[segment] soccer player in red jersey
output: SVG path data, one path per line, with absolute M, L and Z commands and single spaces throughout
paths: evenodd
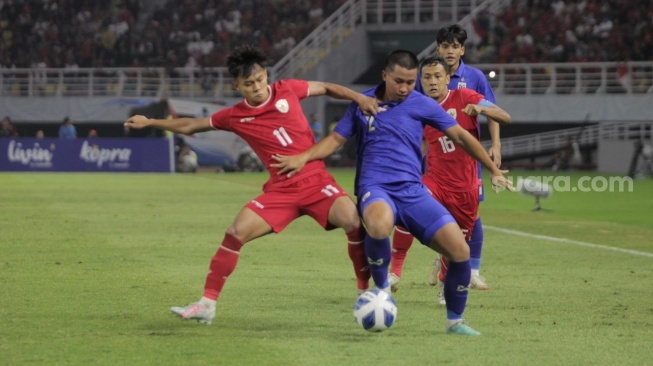
M 479 182 L 476 161 L 459 148 L 440 131 L 426 126 L 424 132 L 424 137 L 428 145 L 426 160 L 426 168 L 423 178 L 423 182 L 435 197 L 454 217 L 461 229 L 467 241 L 469 241 L 477 216 L 479 201 Z M 449 90 L 448 85 L 450 78 L 450 67 L 441 55 L 425 59 L 420 65 L 421 85 L 425 94 L 439 102 L 443 109 L 457 120 L 460 126 L 479 140 L 479 133 L 477 115 L 482 114 L 502 124 L 509 124 L 511 119 L 508 113 L 488 100 L 482 95 L 470 89 L 464 88 Z M 402 260 L 401 263 L 392 262 L 392 277 L 400 277 L 403 264 Z M 443 284 L 446 271 L 446 259 L 442 257 L 443 267 L 439 274 L 439 282 Z M 407 235 L 402 228 L 397 227 L 395 235 Z M 438 299 L 439 303 L 444 304 L 443 292 L 439 290 Z M 412 242 L 412 238 L 406 241 Z
M 328 231 L 337 227 L 343 228 L 347 236 L 349 255 L 354 265 L 359 291 L 367 289 L 370 275 L 362 243 L 365 235 L 354 202 L 327 171 L 323 161 L 312 161 L 299 175 L 290 176 L 277 174 L 278 169 L 270 166 L 273 154 L 295 155 L 304 151 L 315 144 L 313 134 L 300 105 L 300 100 L 312 96 L 327 95 L 334 98 L 350 100 L 358 104 L 365 114 L 376 114 L 378 107 L 376 100 L 336 84 L 321 82 L 290 79 L 268 84 L 268 75 L 265 66 L 266 57 L 260 50 L 250 46 L 236 48 L 227 60 L 228 71 L 234 78 L 233 85 L 245 99 L 232 107 L 221 110 L 207 118 L 180 118 L 169 120 L 149 119 L 143 116 L 131 116 L 124 125 L 133 128 L 153 127 L 183 134 L 189 134 L 216 129 L 234 132 L 248 143 L 265 165 L 269 173 L 269 180 L 263 185 L 263 194 L 249 201 L 237 215 L 231 226 L 227 229 L 221 245 L 212 259 L 201 299 L 184 307 L 172 307 L 170 311 L 186 319 L 194 319 L 210 325 L 215 315 L 216 303 L 226 281 L 236 266 L 241 248 L 246 242 L 271 233 L 279 233 L 293 220 L 303 215 L 309 215 Z

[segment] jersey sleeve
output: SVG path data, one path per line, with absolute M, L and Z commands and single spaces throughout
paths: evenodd
M 460 93 L 462 93 L 463 99 L 465 105 L 470 104 L 478 105 L 480 102 L 486 99 L 483 95 L 471 89 L 465 88 L 464 89 L 460 89 Z
M 347 139 L 351 138 L 355 133 L 355 121 L 356 119 L 358 106 L 352 102 L 344 115 L 337 124 L 333 131 L 339 134 Z
M 229 118 L 231 114 L 232 108 L 225 108 L 213 114 L 210 118 L 210 123 L 213 128 L 227 131 L 231 131 L 231 119 Z
M 443 109 L 438 102 L 429 97 L 423 97 L 424 102 L 420 104 L 419 113 L 421 114 L 420 118 L 424 123 L 441 131 L 443 131 L 453 126 L 458 124 L 456 120 Z
M 284 85 L 296 95 L 299 100 L 303 99 L 310 96 L 310 91 L 308 82 L 304 80 L 292 79 L 287 79 L 279 82 Z
M 477 92 L 483 96 L 491 102 L 496 104 L 496 99 L 493 90 L 484 74 L 480 70 L 476 69 L 478 84 L 476 92 Z

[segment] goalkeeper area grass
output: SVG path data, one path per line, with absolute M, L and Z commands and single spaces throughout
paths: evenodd
M 244 245 L 238 266 L 224 288 L 212 326 L 174 318 L 168 308 L 196 301 L 201 295 L 208 266 L 228 227 L 244 204 L 259 194 L 267 177 L 266 173 L 130 174 L 0 173 L 0 363 L 8 365 L 380 365 L 637 365 L 650 363 L 653 322 L 653 179 L 634 180 L 631 192 L 556 192 L 541 204 L 546 210 L 533 212 L 535 198 L 512 192 L 488 193 L 480 211 L 486 232 L 481 272 L 493 289 L 482 292 L 471 290 L 464 318 L 483 336 L 469 337 L 445 335 L 445 309 L 436 305 L 436 291 L 426 281 L 435 253 L 416 242 L 409 251 L 396 300 L 398 309 L 397 321 L 390 330 L 377 334 L 364 331 L 354 321 L 352 311 L 356 295 L 355 281 L 342 230 L 324 232 L 311 218 L 301 217 L 279 235 L 269 235 Z M 336 180 L 351 193 L 354 174 L 351 170 L 333 170 Z M 575 182 L 584 177 L 604 177 L 593 173 L 563 173 Z M 508 176 L 550 176 L 552 172 L 516 172 Z

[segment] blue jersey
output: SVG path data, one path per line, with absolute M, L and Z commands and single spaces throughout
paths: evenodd
M 458 124 L 455 120 L 443 110 L 441 106 L 435 100 L 417 92 L 412 92 L 403 102 L 396 102 L 382 103 L 377 116 L 365 116 L 355 103 L 351 104 L 346 113 L 338 123 L 334 131 L 348 139 L 356 134 L 357 140 L 357 165 L 355 185 L 355 194 L 358 195 L 360 186 L 381 185 L 393 186 L 406 182 L 416 182 L 421 184 L 421 146 L 424 126 L 428 125 L 443 131 Z M 386 85 L 383 83 L 376 87 L 365 91 L 362 94 L 374 97 L 377 91 L 382 92 Z
M 487 79 L 481 70 L 465 65 L 461 58 L 459 66 L 455 73 L 451 77 L 448 87 L 450 89 L 459 89 L 466 88 L 471 89 L 484 96 L 486 100 L 488 100 L 493 103 L 496 103 L 495 95 Z

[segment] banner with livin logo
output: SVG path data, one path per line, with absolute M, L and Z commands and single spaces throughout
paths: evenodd
M 70 172 L 174 172 L 174 158 L 171 139 L 142 138 L 97 138 L 91 139 L 25 138 L 0 138 L 0 171 L 47 171 Z

